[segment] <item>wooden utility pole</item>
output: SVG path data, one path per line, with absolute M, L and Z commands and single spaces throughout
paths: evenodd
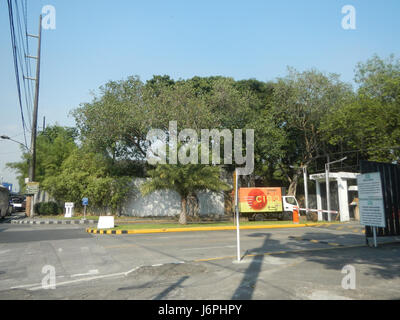
M 39 94 L 40 72 L 41 50 L 41 44 L 42 22 L 42 15 L 40 15 L 39 20 L 39 32 L 37 36 L 28 34 L 26 35 L 38 39 L 38 44 L 37 55 L 36 57 L 28 56 L 28 58 L 36 59 L 37 63 L 36 70 L 36 79 L 29 79 L 35 81 L 35 90 L 34 105 L 32 121 L 31 142 L 30 150 L 31 158 L 29 164 L 29 182 L 34 182 L 36 177 L 35 178 L 36 162 L 36 147 L 37 125 L 38 110 Z M 34 212 L 33 208 L 34 204 L 34 196 L 30 196 L 30 207 L 27 211 L 30 209 L 30 215 L 33 216 Z

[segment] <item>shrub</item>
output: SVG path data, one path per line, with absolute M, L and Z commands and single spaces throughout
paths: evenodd
M 36 213 L 39 215 L 56 215 L 62 213 L 62 210 L 56 202 L 42 202 L 35 204 L 34 209 L 35 213 Z

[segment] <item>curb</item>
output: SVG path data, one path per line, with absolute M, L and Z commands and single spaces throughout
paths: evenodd
M 94 234 L 107 234 L 111 235 L 132 234 L 143 234 L 160 233 L 183 232 L 206 231 L 215 231 L 236 230 L 236 226 L 227 226 L 225 227 L 211 227 L 175 228 L 153 229 L 148 229 L 126 230 L 105 230 L 93 228 L 87 228 L 86 232 Z M 312 227 L 318 225 L 315 223 L 308 224 L 284 225 L 264 225 L 248 226 L 244 226 L 240 227 L 240 230 L 265 229 L 272 229 L 293 228 L 308 227 Z
M 37 224 L 41 225 L 52 224 L 65 224 L 63 225 L 70 224 L 93 224 L 98 222 L 94 220 L 47 220 L 43 221 L 35 220 L 11 220 L 11 224 Z

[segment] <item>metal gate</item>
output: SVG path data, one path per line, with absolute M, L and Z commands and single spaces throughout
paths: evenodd
M 384 202 L 386 224 L 386 228 L 377 228 L 377 236 L 381 237 L 388 236 L 396 236 L 400 235 L 400 165 L 386 163 L 382 163 L 366 161 L 361 161 L 360 163 L 362 175 L 363 173 L 381 172 L 381 180 Z M 366 225 L 365 233 L 367 237 L 372 237 L 372 228 L 367 226 Z

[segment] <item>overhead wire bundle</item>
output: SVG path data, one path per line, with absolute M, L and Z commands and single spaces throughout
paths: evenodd
M 24 134 L 25 145 L 27 146 L 26 130 L 29 132 L 32 126 L 32 115 L 34 91 L 34 87 L 31 82 L 32 76 L 32 69 L 29 54 L 28 27 L 27 0 L 7 0 L 8 6 L 10 29 L 11 40 L 13 56 L 15 74 L 19 106 Z M 28 121 L 28 125 L 25 121 L 26 117 Z

